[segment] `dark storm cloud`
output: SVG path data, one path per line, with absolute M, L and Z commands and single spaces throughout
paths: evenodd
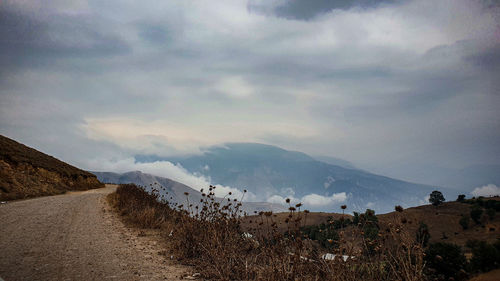
M 138 25 L 139 31 L 139 36 L 143 39 L 151 43 L 156 44 L 163 44 L 170 40 L 170 36 L 168 30 L 166 27 L 160 24 L 147 23 L 143 23 Z
M 119 36 L 110 32 L 101 32 L 95 25 L 97 19 L 87 16 L 54 14 L 49 17 L 39 17 L 35 14 L 26 12 L 21 9 L 4 4 L 0 6 L 0 63 L 4 72 L 8 67 L 10 71 L 19 67 L 45 67 L 55 63 L 58 58 L 86 58 L 105 57 L 127 54 L 131 49 Z
M 493 71 L 497 73 L 500 72 L 500 44 L 495 46 L 494 46 L 483 51 L 478 53 L 471 54 L 465 58 L 469 60 L 475 64 L 481 69 L 489 71 Z M 499 85 L 500 82 L 497 81 Z M 500 94 L 500 90 L 498 93 Z
M 470 162 L 496 162 L 500 141 L 498 107 L 499 48 L 494 13 L 475 1 L 462 0 L 370 1 L 222 0 L 213 2 L 181 0 L 157 2 L 90 1 L 50 2 L 42 8 L 0 3 L 0 73 L 2 80 L 0 91 L 0 132 L 36 146 L 38 141 L 47 152 L 85 165 L 105 154 L 103 161 L 143 152 L 164 154 L 191 151 L 198 147 L 226 142 L 251 141 L 264 142 L 314 154 L 332 155 L 384 168 L 407 162 L 465 165 Z M 66 139 L 83 153 L 75 154 L 67 146 Z M 109 149 L 108 155 L 95 147 L 101 145 Z
M 403 1 L 393 0 L 289 0 L 287 1 L 281 1 L 282 3 L 274 7 L 273 12 L 276 16 L 289 19 L 304 20 L 309 20 L 315 17 L 332 11 L 336 9 L 344 10 L 354 8 L 373 8 L 383 4 L 393 3 Z M 250 2 L 249 8 L 258 11 L 261 6 Z

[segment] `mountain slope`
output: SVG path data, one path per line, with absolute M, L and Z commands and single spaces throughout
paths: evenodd
M 123 184 L 132 183 L 143 187 L 146 191 L 151 192 L 153 188 L 160 190 L 160 195 L 170 203 L 185 204 L 186 206 L 187 200 L 185 193 L 189 193 L 189 203 L 195 205 L 199 203 L 202 198 L 202 196 L 200 192 L 188 186 L 170 179 L 136 171 L 124 173 L 123 174 L 108 172 L 93 172 L 101 182 L 119 184 Z M 276 211 L 283 211 L 287 210 L 281 205 L 262 202 L 243 202 L 243 210 L 249 213 L 253 213 L 253 211 L 265 211 L 269 210 Z M 165 192 L 161 187 L 165 188 Z
M 248 190 L 259 196 L 259 200 L 268 200 L 269 198 L 292 197 L 304 202 L 308 208 L 325 211 L 333 211 L 342 204 L 347 204 L 351 210 L 361 211 L 367 208 L 375 209 L 378 213 L 391 211 L 396 204 L 406 206 L 414 206 L 424 203 L 426 197 L 432 190 L 439 189 L 448 197 L 456 197 L 453 191 L 426 185 L 412 183 L 373 174 L 364 171 L 328 164 L 317 160 L 301 152 L 288 151 L 274 146 L 251 143 L 230 143 L 223 146 L 209 148 L 203 154 L 185 157 L 178 157 L 136 156 L 136 161 L 141 162 L 168 161 L 180 164 L 191 173 L 199 174 L 211 179 L 212 183 Z
M 95 175 L 77 168 L 61 161 L 53 157 L 26 146 L 6 137 L 0 135 L 0 200 L 8 200 L 17 199 L 47 195 L 59 194 L 71 190 L 84 190 L 103 187 L 104 185 L 99 182 Z

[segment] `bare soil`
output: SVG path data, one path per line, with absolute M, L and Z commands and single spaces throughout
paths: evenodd
M 497 270 L 489 271 L 491 272 L 481 274 L 469 280 L 472 281 L 496 281 L 500 280 L 500 269 L 495 269 Z
M 0 277 L 6 281 L 15 280 L 179 280 L 189 272 L 189 268 L 178 265 L 163 254 L 165 246 L 157 231 L 132 228 L 126 227 L 116 213 L 111 210 L 106 200 L 106 195 L 114 191 L 116 186 L 108 185 L 104 188 L 25 200 L 15 201 L 0 205 Z

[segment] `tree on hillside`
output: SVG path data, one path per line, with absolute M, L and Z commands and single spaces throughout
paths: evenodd
M 437 206 L 441 204 L 446 200 L 441 192 L 436 190 L 437 191 L 433 191 L 430 195 L 429 202 L 433 204 L 431 205 Z
M 458 194 L 458 197 L 456 201 L 459 202 L 463 202 L 465 199 L 465 195 L 464 194 L 460 194 L 459 196 Z

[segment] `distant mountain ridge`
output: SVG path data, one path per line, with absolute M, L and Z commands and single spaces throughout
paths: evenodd
M 142 187 L 150 193 L 154 187 L 158 188 L 160 186 L 165 188 L 168 195 L 161 190 L 160 194 L 170 203 L 187 204 L 187 199 L 185 193 L 189 193 L 189 202 L 192 204 L 197 205 L 202 197 L 200 192 L 186 185 L 164 177 L 161 177 L 139 171 L 133 171 L 124 173 L 100 172 L 92 172 L 97 176 L 100 181 L 105 183 L 124 184 L 132 183 Z M 247 202 L 243 201 L 243 210 L 250 214 L 256 211 L 276 211 L 274 212 L 286 211 L 285 207 L 281 205 L 264 202 Z
M 307 199 L 313 209 L 324 211 L 333 211 L 342 204 L 347 204 L 350 209 L 361 211 L 367 208 L 374 209 L 378 212 L 388 212 L 393 210 L 394 205 L 413 206 L 426 204 L 426 198 L 432 191 L 437 189 L 442 191 L 448 199 L 456 198 L 456 192 L 445 188 L 413 183 L 373 174 L 362 170 L 347 168 L 322 162 L 304 153 L 292 151 L 269 145 L 252 143 L 229 143 L 222 146 L 209 147 L 202 155 L 197 155 L 181 157 L 160 157 L 153 155 L 137 155 L 135 158 L 137 162 L 169 161 L 175 164 L 179 164 L 191 173 L 209 178 L 214 183 L 241 189 L 246 189 L 259 196 L 259 200 L 266 200 L 270 198 L 293 197 L 300 200 Z M 345 200 L 341 200 L 342 196 L 333 197 L 345 192 Z
M 6 137 L 0 135 L 0 200 L 8 200 L 26 198 L 47 195 L 59 194 L 71 190 L 84 190 L 103 187 L 104 185 L 98 181 L 95 175 L 77 168 L 46 154 L 24 145 Z

